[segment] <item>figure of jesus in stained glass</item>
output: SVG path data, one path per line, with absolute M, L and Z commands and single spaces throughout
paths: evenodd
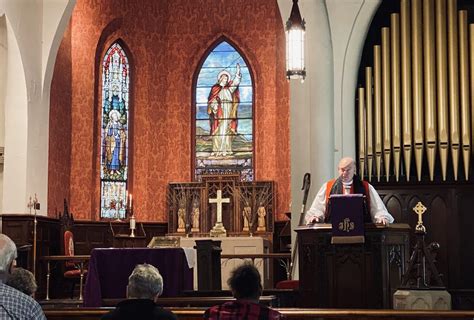
M 253 129 L 253 92 L 252 77 L 248 66 L 242 55 L 228 42 L 222 40 L 208 55 L 201 67 L 196 83 L 195 110 L 195 179 L 200 181 L 202 174 L 217 174 L 233 172 L 239 172 L 242 181 L 253 181 L 253 154 L 254 150 Z
M 217 77 L 217 83 L 213 85 L 210 91 L 208 101 L 208 113 L 210 117 L 210 133 L 213 137 L 213 143 L 211 156 L 226 156 L 232 154 L 232 138 L 237 132 L 237 111 L 240 98 L 238 88 L 241 78 L 240 65 L 236 64 L 236 72 L 232 80 L 229 72 L 225 70 L 221 71 Z

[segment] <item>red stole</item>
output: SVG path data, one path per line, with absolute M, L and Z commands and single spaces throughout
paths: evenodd
M 325 221 L 327 221 L 329 217 L 328 216 L 329 212 L 328 207 L 329 197 L 334 184 L 335 183 L 337 179 L 332 179 L 326 183 L 326 187 L 325 200 L 326 204 L 325 217 Z M 367 210 L 370 215 L 370 197 L 369 186 L 368 182 L 364 181 L 361 181 L 363 185 L 365 191 Z M 354 183 L 352 183 L 350 191 L 350 195 L 354 193 Z

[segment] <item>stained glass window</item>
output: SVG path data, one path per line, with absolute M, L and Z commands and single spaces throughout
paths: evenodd
M 115 218 L 119 219 L 126 217 L 127 197 L 128 162 L 129 128 L 129 81 L 130 79 L 128 57 L 119 43 L 114 43 L 107 51 L 102 62 L 102 94 L 101 149 L 101 205 L 100 218 Z
M 224 40 L 216 46 L 209 54 L 203 64 L 198 76 L 195 93 L 195 179 L 199 181 L 202 174 L 213 173 L 239 172 L 242 181 L 252 181 L 254 176 L 253 153 L 253 90 L 252 81 L 248 66 L 243 58 L 235 48 Z

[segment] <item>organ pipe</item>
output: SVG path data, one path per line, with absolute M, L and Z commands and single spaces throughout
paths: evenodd
M 381 103 L 382 99 L 381 86 L 381 49 L 380 45 L 375 45 L 374 48 L 374 115 L 375 121 L 374 125 L 375 133 L 375 160 L 377 181 L 380 181 L 381 170 L 382 148 L 382 107 Z
M 391 131 L 391 88 L 390 57 L 390 29 L 386 27 L 382 29 L 382 44 L 381 48 L 382 56 L 382 99 L 383 121 L 383 155 L 385 170 L 386 181 L 389 181 L 390 171 L 390 163 L 392 150 Z
M 412 43 L 412 64 L 413 68 L 412 72 L 413 82 L 413 127 L 415 147 L 415 162 L 418 181 L 422 180 L 421 179 L 423 154 L 424 148 L 423 123 L 423 72 L 422 55 L 423 51 L 422 42 L 422 16 L 421 1 L 412 1 Z
M 470 152 L 471 140 L 471 120 L 469 100 L 469 72 L 468 49 L 468 34 L 467 11 L 463 10 L 459 12 L 459 42 L 460 82 L 460 97 L 461 135 L 462 151 L 464 167 L 465 178 L 468 179 L 469 173 Z

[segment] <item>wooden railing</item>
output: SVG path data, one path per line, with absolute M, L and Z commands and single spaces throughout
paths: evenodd
M 474 318 L 474 311 L 451 311 L 429 310 L 386 310 L 382 309 L 378 310 L 350 309 L 298 309 L 289 308 L 285 309 L 278 309 L 288 320 L 297 320 L 302 319 L 306 320 L 313 319 L 356 319 L 360 320 L 373 319 L 470 319 Z M 61 309 L 45 310 L 46 319 L 78 319 L 85 320 L 100 319 L 100 317 L 109 312 L 112 308 L 99 308 L 91 309 L 82 308 L 78 309 Z M 177 316 L 179 320 L 190 320 L 201 319 L 206 308 L 168 308 Z

